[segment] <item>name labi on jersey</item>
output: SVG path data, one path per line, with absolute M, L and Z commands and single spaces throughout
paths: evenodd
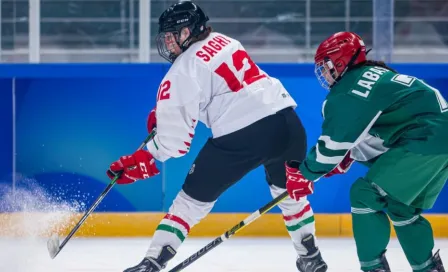
M 385 72 L 386 72 L 390 71 L 384 68 L 375 66 L 370 68 L 362 74 L 355 87 L 357 89 L 352 89 L 351 92 L 352 93 L 359 96 L 366 98 L 368 97 L 375 84 Z

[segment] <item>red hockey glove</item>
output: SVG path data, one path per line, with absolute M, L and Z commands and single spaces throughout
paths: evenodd
M 123 156 L 117 161 L 112 163 L 107 173 L 108 177 L 113 180 L 118 173 L 122 172 L 121 176 L 116 180 L 117 184 L 129 184 L 134 182 L 138 180 L 149 178 L 156 175 L 160 173 L 156 166 L 155 161 L 153 157 L 148 151 L 144 150 L 140 150 L 129 156 Z
M 297 201 L 302 197 L 306 196 L 314 192 L 314 182 L 306 179 L 301 173 L 299 169 L 300 162 L 296 161 L 289 161 L 285 163 L 287 183 L 286 181 L 286 188 L 291 198 Z
M 149 114 L 147 120 L 147 127 L 148 133 L 151 133 L 156 126 L 157 122 L 156 117 L 156 108 L 154 108 Z
M 338 165 L 338 166 L 334 168 L 334 169 L 330 172 L 323 176 L 326 177 L 328 177 L 327 178 L 337 174 L 345 174 L 350 168 L 354 161 L 350 156 L 351 152 L 349 151 L 344 158 Z

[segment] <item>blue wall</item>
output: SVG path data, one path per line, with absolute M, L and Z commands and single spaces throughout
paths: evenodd
M 84 65 L 72 64 L 56 65 L 52 64 L 18 65 L 0 65 L 0 112 L 2 128 L 0 132 L 1 149 L 0 156 L 0 185 L 11 185 L 12 159 L 12 95 L 14 90 L 16 101 L 16 153 L 17 171 L 21 177 L 31 177 L 51 194 L 67 201 L 83 201 L 89 206 L 109 181 L 105 174 L 110 163 L 123 155 L 132 153 L 146 136 L 146 114 L 153 108 L 159 83 L 170 66 L 162 64 L 139 65 L 107 64 Z M 199 125 L 189 154 L 182 158 L 169 160 L 165 165 L 159 165 L 163 175 L 127 186 L 115 186 L 97 210 L 102 211 L 166 211 L 177 193 L 198 151 L 211 134 L 203 125 Z M 320 87 L 313 73 L 313 65 L 265 64 L 260 66 L 272 76 L 280 79 L 298 103 L 297 112 L 301 117 L 308 134 L 309 146 L 313 145 L 320 134 L 321 106 L 327 92 Z M 262 169 L 256 169 L 223 195 L 215 205 L 214 212 L 252 212 L 269 201 L 270 197 Z M 310 197 L 315 213 L 341 213 L 350 211 L 348 194 L 351 183 L 359 176 L 365 173 L 363 166 L 355 165 L 348 174 L 323 180 L 317 183 L 316 193 Z M 413 75 L 422 78 L 448 96 L 448 65 L 433 65 L 414 64 L 410 65 L 394 65 L 401 73 Z M 448 212 L 448 190 L 445 189 L 432 212 Z M 18 178 L 17 186 L 26 186 L 23 178 Z

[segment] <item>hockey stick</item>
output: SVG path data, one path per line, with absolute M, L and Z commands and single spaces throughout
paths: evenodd
M 85 221 L 89 215 L 93 212 L 100 203 L 109 192 L 115 184 L 117 180 L 121 175 L 122 171 L 114 177 L 104 190 L 99 196 L 94 203 L 79 221 L 64 240 L 60 243 L 59 237 L 56 233 L 52 235 L 47 242 L 47 248 L 51 258 L 54 259 Z M 147 137 L 144 141 L 139 147 L 138 150 L 142 149 L 155 135 L 157 129 L 154 129 Z
M 181 271 L 204 255 L 211 250 L 230 238 L 232 236 L 257 219 L 277 205 L 284 200 L 289 195 L 286 191 L 268 203 L 264 206 L 253 213 L 245 219 L 234 226 L 219 237 L 214 240 L 182 262 L 167 272 L 174 272 Z

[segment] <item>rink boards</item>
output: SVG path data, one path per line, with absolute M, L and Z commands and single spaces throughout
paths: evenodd
M 91 215 L 79 230 L 76 236 L 89 237 L 141 237 L 152 236 L 157 226 L 164 216 L 164 213 L 96 213 Z M 46 236 L 54 230 L 63 235 L 69 232 L 82 215 L 74 215 L 60 219 L 48 220 L 48 215 L 12 213 L 8 214 L 0 214 L 0 236 L 17 237 L 32 235 Z M 215 237 L 219 236 L 244 219 L 250 214 L 238 213 L 212 213 L 192 229 L 189 236 L 198 237 Z M 352 237 L 351 214 L 315 214 L 316 234 L 323 237 Z M 266 214 L 243 229 L 237 236 L 284 237 L 288 236 L 281 214 Z M 435 237 L 442 238 L 448 238 L 448 216 L 444 214 L 431 214 L 425 216 L 432 224 Z M 34 224 L 41 226 L 39 233 L 30 226 Z M 395 238 L 395 232 L 391 224 L 392 234 Z

